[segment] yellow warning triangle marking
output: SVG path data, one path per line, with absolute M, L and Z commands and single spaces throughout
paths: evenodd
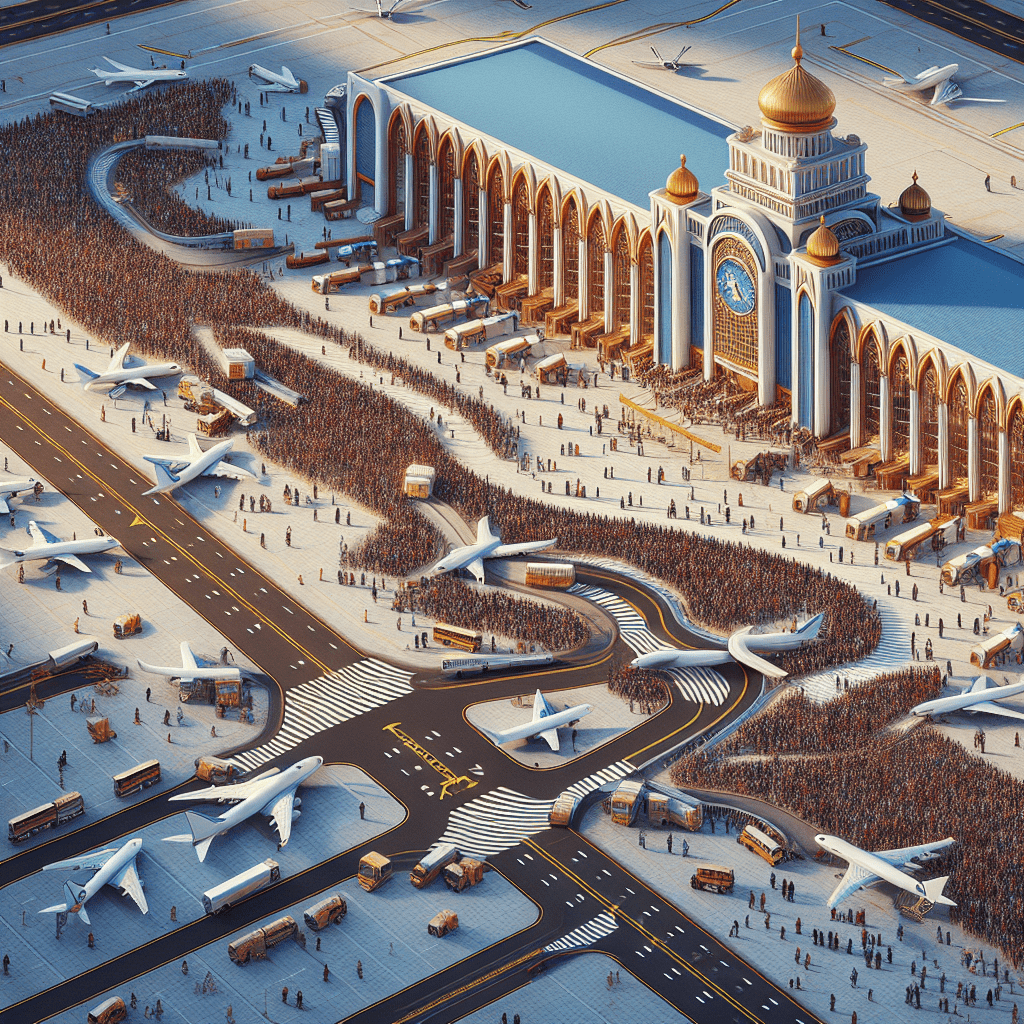
M 145 525 L 145 522 L 140 516 L 136 515 L 133 520 L 130 524 L 130 528 L 139 525 Z

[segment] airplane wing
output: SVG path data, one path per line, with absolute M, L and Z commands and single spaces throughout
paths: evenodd
M 498 545 L 487 557 L 508 557 L 529 552 L 542 550 L 551 547 L 557 543 L 557 538 L 553 538 L 549 540 Z
M 6 515 L 10 513 L 10 509 L 8 504 L 6 500 L 0 498 L 0 513 Z
M 842 879 L 827 901 L 827 907 L 832 908 L 848 898 L 857 890 L 877 880 L 879 876 L 856 864 L 850 864 Z
M 275 797 L 272 802 L 264 806 L 261 812 L 271 815 L 279 835 L 279 846 L 284 846 L 288 843 L 291 833 L 293 804 L 296 787 Z
M 109 848 L 95 851 L 79 856 L 56 862 L 43 866 L 42 871 L 61 870 L 86 870 L 97 871 L 115 854 L 120 851 L 116 848 Z
M 951 837 L 931 843 L 923 844 L 917 846 L 880 851 L 873 851 L 873 855 L 894 866 L 901 867 L 905 866 L 914 858 L 933 853 L 955 844 L 956 840 Z
M 147 378 L 138 378 L 127 379 L 121 383 L 124 385 L 132 385 L 150 390 L 156 390 L 156 386 L 150 382 Z M 143 88 L 147 85 L 152 84 L 152 82 L 141 83 L 139 88 Z
M 184 670 L 195 669 L 198 667 L 196 659 L 190 647 L 188 641 L 182 641 L 180 647 L 183 666 Z
M 536 734 L 537 738 L 546 741 L 553 752 L 558 752 L 560 745 L 558 735 L 557 728 L 552 728 L 543 732 Z
M 130 895 L 144 915 L 148 913 L 148 903 L 138 874 L 136 858 L 132 858 L 117 875 L 110 880 L 108 884 L 120 888 L 125 895 Z
M 141 75 L 144 73 L 141 70 L 121 63 L 108 57 L 104 56 L 103 60 L 105 60 L 114 67 L 125 72 L 129 72 Z M 124 347 L 125 351 L 128 348 L 127 344 Z
M 60 539 L 39 525 L 33 520 L 28 525 L 27 529 L 30 535 L 37 546 L 48 544 L 60 543 Z
M 986 701 L 969 706 L 966 710 L 973 712 L 984 712 L 990 714 L 1011 718 L 1024 720 L 1024 713 L 1005 707 L 994 701 Z
M 950 78 L 943 81 L 936 86 L 934 92 L 930 105 L 935 106 L 952 102 L 962 97 L 962 90 L 960 86 Z
M 282 78 L 285 79 L 287 85 L 293 89 L 298 89 L 299 85 L 298 81 L 296 80 L 294 76 L 286 66 L 282 65 Z
M 748 645 L 751 639 L 748 628 L 731 635 L 728 642 L 728 651 L 737 662 L 756 672 L 763 673 L 767 678 L 779 679 L 784 677 L 789 673 L 751 651 Z
M 632 63 L 637 66 L 651 69 L 662 70 L 665 66 L 663 62 L 644 61 L 632 60 Z
M 214 800 L 234 803 L 251 796 L 256 789 L 256 784 L 261 782 L 274 775 L 278 774 L 280 770 L 275 768 L 267 771 L 252 779 L 242 782 L 218 786 L 214 785 L 203 789 L 169 796 L 168 801 L 178 801 L 195 800 L 202 801 Z
M 480 583 L 484 582 L 485 576 L 485 569 L 483 560 L 478 557 L 469 562 L 465 567 Z
M 242 481 L 250 480 L 254 479 L 253 474 L 222 459 L 215 464 L 204 471 L 203 476 L 213 476 L 225 478 L 230 478 Z
M 105 372 L 110 372 L 123 370 L 124 366 L 130 346 L 131 342 L 126 342 L 118 348 L 112 357 Z M 120 68 L 124 70 L 134 71 L 135 69 L 126 68 L 124 65 L 116 65 Z M 117 63 L 112 61 L 110 63 Z
M 67 565 L 86 573 L 91 573 L 92 571 L 83 561 L 73 554 L 58 554 L 52 556 L 52 560 L 59 561 Z

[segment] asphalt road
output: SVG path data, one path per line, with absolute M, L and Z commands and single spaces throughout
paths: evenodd
M 1024 62 L 1024 20 L 982 0 L 900 0 L 880 0 L 886 5 L 996 53 L 1020 62 Z
M 738 665 L 725 671 L 732 690 L 724 706 L 695 705 L 675 697 L 666 710 L 562 768 L 538 771 L 527 768 L 479 735 L 462 714 L 469 703 L 515 696 L 536 688 L 569 687 L 605 681 L 614 647 L 583 663 L 417 690 L 313 736 L 288 751 L 281 763 L 320 753 L 328 763 L 355 761 L 409 809 L 406 821 L 385 836 L 345 851 L 252 897 L 225 917 L 201 919 L 0 1012 L 1 1021 L 40 1020 L 167 963 L 355 874 L 359 858 L 372 847 L 393 857 L 400 875 L 443 833 L 451 809 L 499 785 L 538 799 L 550 799 L 568 785 L 621 759 L 640 765 L 748 707 L 760 690 Z M 353 1020 L 396 1019 L 411 1012 L 417 1020 L 451 1020 L 526 982 L 543 946 L 608 909 L 620 926 L 598 944 L 700 1024 L 743 1018 L 771 1022 L 814 1018 L 612 860 L 570 830 L 551 830 L 492 859 L 492 864 L 538 903 L 544 912 L 534 926 L 361 1012 Z M 165 497 L 142 497 L 150 482 L 22 379 L 4 366 L 0 370 L 0 435 L 33 469 L 50 480 L 141 563 L 257 664 L 278 689 L 274 707 L 287 706 L 289 689 L 361 659 L 359 651 Z M 38 870 L 39 864 L 105 845 L 180 810 L 163 792 L 113 815 L 59 835 L 0 863 L 0 886 Z M 433 737 L 447 750 L 457 749 L 482 772 L 475 787 L 440 800 L 422 785 L 425 772 L 406 772 L 415 754 L 394 755 L 396 739 L 384 727 L 400 719 L 419 739 Z M 671 643 L 696 645 L 697 638 L 680 629 L 661 598 L 635 583 L 602 571 L 580 571 L 580 582 L 602 586 L 631 602 L 657 636 Z M 586 848 L 587 877 L 571 862 Z M 658 930 L 648 918 L 658 914 Z

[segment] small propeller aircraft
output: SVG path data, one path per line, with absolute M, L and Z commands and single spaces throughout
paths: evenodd
M 684 67 L 694 67 L 694 62 L 682 62 L 681 58 L 691 48 L 688 44 L 682 48 L 673 60 L 666 60 L 654 46 L 649 47 L 657 60 L 653 61 L 632 61 L 636 66 L 659 70 L 677 71 Z
M 263 92 L 287 92 L 304 94 L 308 92 L 308 85 L 306 81 L 296 78 L 290 70 L 283 65 L 280 74 L 271 71 L 258 64 L 249 65 L 248 73 L 250 78 L 255 77 L 263 81 Z

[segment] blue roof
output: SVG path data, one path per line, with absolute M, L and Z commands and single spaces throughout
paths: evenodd
M 685 152 L 688 167 L 695 173 L 705 190 L 721 183 L 729 161 L 726 138 L 736 129 L 536 39 L 520 45 L 479 55 L 462 61 L 385 79 L 395 89 L 572 176 L 643 208 L 649 208 L 649 192 L 661 187 Z
M 1024 348 L 1020 343 L 1024 320 L 1024 265 L 997 250 L 958 235 L 952 243 L 894 260 L 858 269 L 856 283 L 843 294 L 917 330 L 922 331 L 1016 376 L 1024 377 Z

